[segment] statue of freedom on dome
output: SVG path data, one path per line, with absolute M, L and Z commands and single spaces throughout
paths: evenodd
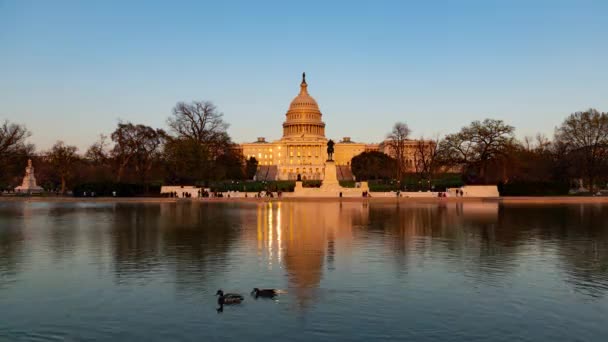
M 330 139 L 327 143 L 327 147 L 328 161 L 333 161 L 334 145 L 335 143 Z

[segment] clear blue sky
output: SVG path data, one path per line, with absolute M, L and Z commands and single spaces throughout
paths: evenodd
M 517 127 L 518 137 L 539 132 L 550 133 L 569 113 L 591 107 L 608 112 L 608 1 L 560 0 L 534 1 L 306 1 L 112 1 L 50 1 L 0 0 L 0 118 L 26 124 L 33 133 L 31 141 L 44 150 L 60 139 L 84 149 L 101 133 L 110 134 L 119 119 L 163 128 L 174 104 L 179 101 L 208 100 L 215 102 L 231 125 L 229 131 L 236 142 L 252 141 L 258 136 L 279 139 L 284 115 L 292 98 L 298 93 L 301 72 L 306 70 L 310 93 L 319 102 L 330 137 L 352 136 L 355 141 L 380 142 L 396 120 L 408 122 L 415 136 L 454 132 L 474 119 L 500 118 Z

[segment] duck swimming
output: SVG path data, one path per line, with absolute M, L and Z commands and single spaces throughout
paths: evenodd
M 259 297 L 268 298 L 273 298 L 278 295 L 281 291 L 274 289 L 264 289 L 254 288 L 251 294 L 257 298 Z
M 218 308 L 218 312 L 224 311 L 223 310 L 223 306 L 226 305 L 240 304 L 244 299 L 243 295 L 231 293 L 227 293 L 225 294 L 221 289 L 217 291 L 216 296 L 220 296 L 218 298 L 218 304 L 220 307 Z

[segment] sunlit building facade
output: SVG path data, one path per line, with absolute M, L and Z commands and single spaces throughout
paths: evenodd
M 325 124 L 323 120 L 323 116 L 315 99 L 309 95 L 304 73 L 299 94 L 292 100 L 283 123 L 283 134 L 281 139 L 271 142 L 260 136 L 255 142 L 239 144 L 246 159 L 253 157 L 257 160 L 263 179 L 272 180 L 296 180 L 299 174 L 302 180 L 310 179 L 323 180 L 324 166 L 327 159 L 327 145 L 328 139 L 325 134 Z M 351 141 L 350 137 L 345 137 L 335 142 L 333 159 L 338 167 L 339 179 L 352 179 L 350 164 L 353 157 L 367 151 L 380 151 L 390 155 L 391 151 L 386 144 L 368 144 Z M 412 140 L 408 145 L 406 166 L 414 171 L 414 163 L 413 156 L 416 142 Z

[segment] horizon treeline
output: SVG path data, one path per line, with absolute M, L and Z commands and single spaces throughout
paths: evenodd
M 31 133 L 26 126 L 4 120 L 0 125 L 0 190 L 11 190 L 21 183 L 28 158 L 33 160 L 38 183 L 48 191 L 63 193 L 84 184 L 137 184 L 143 193 L 148 193 L 150 186 L 158 187 L 162 184 L 183 185 L 191 184 L 203 185 L 215 181 L 252 179 L 257 168 L 257 160 L 246 160 L 227 132 L 228 124 L 214 104 L 208 101 L 178 102 L 167 119 L 167 130 L 152 127 L 139 123 L 119 121 L 114 131 L 102 134 L 84 152 L 60 140 L 48 150 L 36 151 L 35 146 L 27 141 Z M 358 180 L 384 179 L 402 181 L 408 179 L 431 185 L 436 178 L 445 173 L 458 174 L 464 184 L 539 184 L 570 184 L 575 180 L 582 179 L 584 186 L 591 191 L 605 187 L 608 180 L 608 113 L 590 109 L 568 115 L 551 138 L 541 134 L 521 139 L 515 138 L 515 128 L 502 120 L 488 119 L 474 121 L 457 132 L 431 138 L 413 137 L 407 124 L 399 122 L 394 125 L 385 142 L 391 152 L 387 155 L 380 152 L 365 152 L 352 159 L 352 171 Z

